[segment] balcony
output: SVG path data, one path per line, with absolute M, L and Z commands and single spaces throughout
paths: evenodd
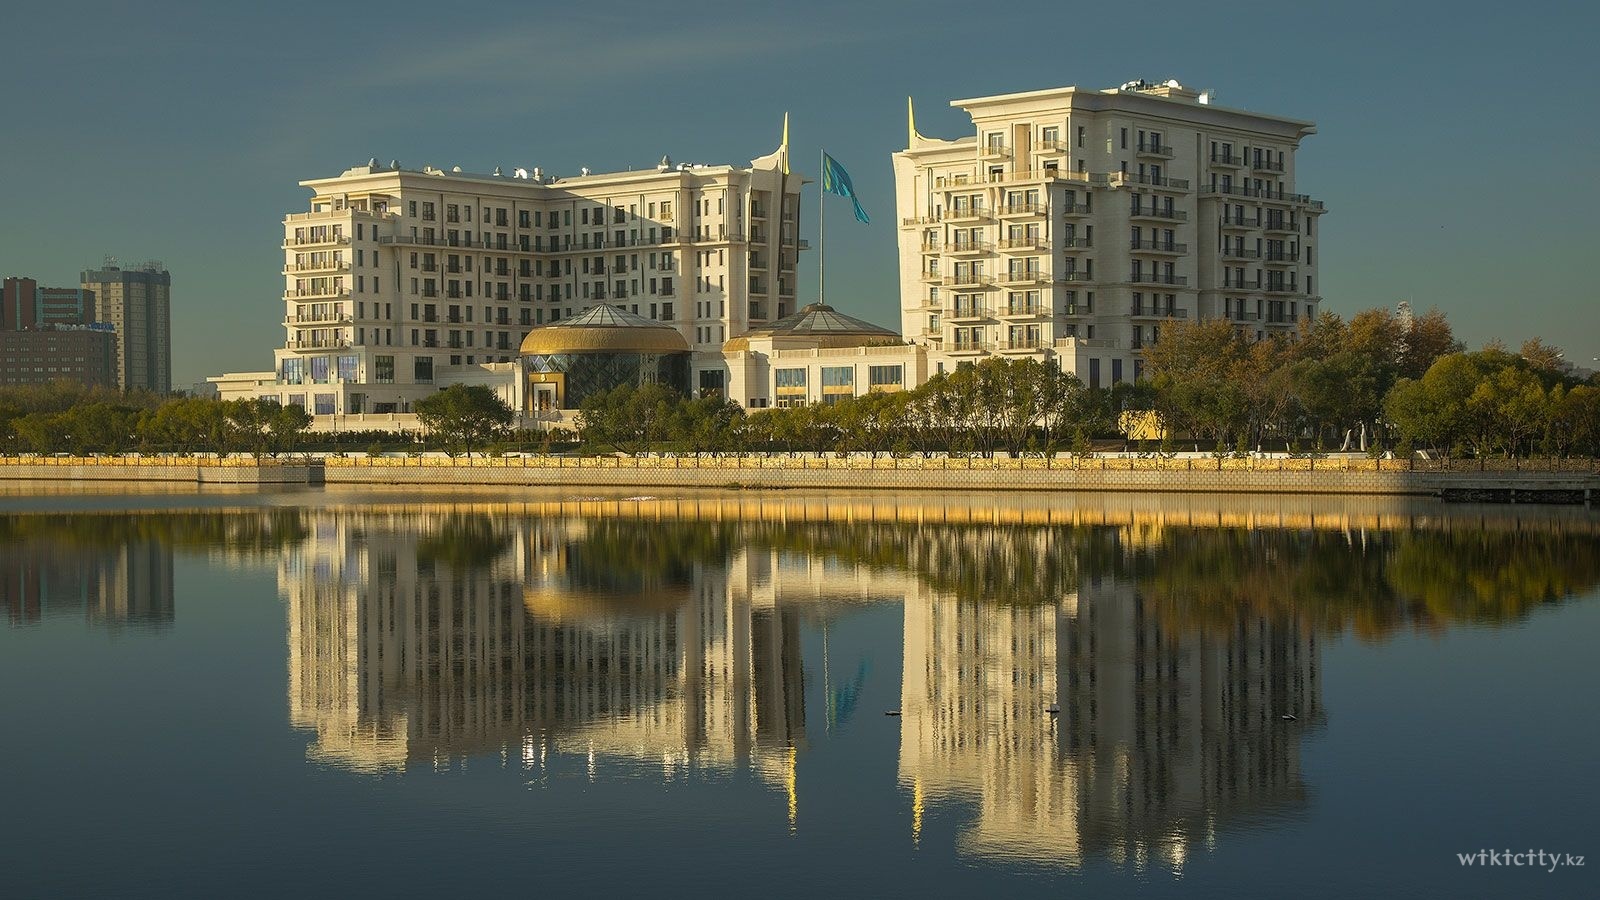
M 1267 172 L 1280 173 L 1284 172 L 1284 164 L 1268 158 L 1264 156 L 1253 160 L 1251 164 L 1251 169 L 1255 171 L 1263 171 Z
M 1262 227 L 1267 233 L 1296 233 L 1300 231 L 1298 219 L 1292 217 L 1280 219 L 1268 218 Z
M 297 351 L 345 349 L 352 346 L 351 341 L 344 338 L 315 338 L 317 339 L 291 340 L 286 342 L 285 349 Z
M 1246 230 L 1260 227 L 1260 219 L 1256 217 L 1240 216 L 1225 213 L 1220 219 L 1220 225 L 1223 229 L 1234 230 Z
M 1079 317 L 1093 315 L 1093 311 L 1092 307 L 1085 305 L 1074 305 L 1070 304 L 1063 308 L 1062 315 L 1066 317 Z
M 1013 239 L 1001 240 L 998 244 L 999 249 L 1006 251 L 1018 251 L 1041 252 L 1047 249 L 1048 245 L 1041 238 L 1023 238 L 1021 239 Z
M 945 286 L 960 289 L 982 289 L 994 287 L 995 282 L 992 277 L 975 274 L 957 275 L 944 277 L 941 283 Z
M 341 260 L 318 262 L 288 263 L 285 267 L 282 274 L 290 274 L 320 272 L 327 272 L 340 273 L 350 271 L 351 266 L 349 261 Z
M 1219 152 L 1210 154 L 1210 160 L 1212 164 L 1216 166 L 1235 167 L 1242 167 L 1244 164 L 1244 159 L 1240 156 L 1228 153 Z
M 1080 216 L 1092 214 L 1091 208 L 1085 204 L 1064 202 L 1057 207 L 1062 214 L 1068 216 Z
M 1172 308 L 1168 309 L 1159 309 L 1152 307 L 1134 307 L 1130 313 L 1130 317 L 1141 319 L 1188 319 L 1188 310 Z
M 944 220 L 949 222 L 972 221 L 983 221 L 991 219 L 992 215 L 987 208 L 980 206 L 966 206 L 948 209 L 944 214 Z
M 1225 258 L 1234 259 L 1257 259 L 1261 258 L 1261 253 L 1257 250 L 1240 247 L 1233 247 L 1225 246 L 1220 250 L 1220 255 Z
M 979 157 L 983 159 L 1008 159 L 1013 155 L 1011 148 L 1001 144 L 989 144 L 980 146 L 979 153 Z
M 1052 308 L 1043 304 L 1015 304 L 1000 307 L 998 312 L 1001 317 L 1012 318 L 1027 318 L 1050 317 Z
M 1092 248 L 1092 240 L 1088 238 L 1067 238 L 1058 242 L 1063 250 L 1083 250 Z
M 936 254 L 942 252 L 943 246 L 940 242 L 930 242 L 924 241 L 919 244 L 920 252 L 927 254 Z
M 1130 214 L 1131 218 L 1148 219 L 1156 219 L 1168 221 L 1188 221 L 1188 213 L 1181 210 L 1161 208 L 1150 206 L 1131 209 Z
M 1138 144 L 1137 153 L 1141 156 L 1153 157 L 1169 159 L 1174 157 L 1175 151 L 1171 145 L 1153 141 L 1145 141 Z
M 1163 273 L 1147 272 L 1132 272 L 1129 277 L 1128 282 L 1134 284 L 1152 284 L 1176 286 L 1188 286 L 1188 278 L 1185 276 L 1171 275 Z
M 953 255 L 962 255 L 985 254 L 993 251 L 994 247 L 991 243 L 979 241 L 960 241 L 953 243 L 945 244 L 943 248 L 944 252 Z
M 1262 282 L 1258 279 L 1252 279 L 1225 277 L 1223 281 L 1223 288 L 1231 290 L 1257 291 L 1261 289 Z
M 1045 215 L 1048 210 L 1044 204 L 1036 203 L 1017 203 L 1004 205 L 1000 210 L 1000 217 L 1027 217 Z
M 1300 253 L 1298 250 L 1290 251 L 1268 252 L 1264 257 L 1264 262 L 1269 265 L 1273 265 L 1284 266 L 1296 264 L 1300 258 Z
M 1035 352 L 1048 348 L 1047 344 L 1040 338 L 1024 338 L 1015 340 L 1003 340 L 996 343 L 993 348 L 998 352 Z
M 937 270 L 930 271 L 924 269 L 920 274 L 920 280 L 927 282 L 943 282 L 941 275 Z
M 314 325 L 333 325 L 351 323 L 353 319 L 352 315 L 347 313 L 333 313 L 305 313 L 287 316 L 283 323 L 287 325 L 309 326 Z
M 331 288 L 314 288 L 296 289 L 285 292 L 285 298 L 325 298 L 338 299 L 349 298 L 350 292 L 348 288 Z
M 1055 167 L 1046 167 L 1038 169 L 986 174 L 981 181 L 984 183 L 997 184 L 1031 182 L 1054 180 L 1088 183 L 1093 180 L 1090 173 L 1065 170 Z
M 1191 183 L 1186 179 L 1141 174 L 1132 172 L 1112 173 L 1109 177 L 1109 184 L 1113 187 L 1135 184 L 1178 191 L 1188 191 Z
M 987 319 L 993 317 L 993 310 L 984 306 L 972 304 L 962 304 L 949 308 L 945 317 L 947 321 L 955 322 Z
M 1000 277 L 1001 282 L 1007 285 L 1049 284 L 1052 280 L 1049 275 L 1034 269 L 1004 272 Z
M 1266 285 L 1262 290 L 1266 293 L 1270 294 L 1289 295 L 1302 293 L 1296 281 L 1289 281 L 1285 282 L 1269 280 Z
M 1054 280 L 1058 283 L 1087 283 L 1095 280 L 1089 272 L 1071 271 L 1067 272 L 1058 274 Z
M 346 245 L 350 243 L 350 237 L 342 235 L 329 235 L 331 236 L 297 238 L 290 236 L 285 238 L 283 245 L 286 248 L 323 246 L 328 245 Z
M 957 341 L 946 347 L 946 353 L 983 353 L 992 351 L 994 347 L 993 343 L 969 341 Z
M 1130 242 L 1130 249 L 1135 252 L 1151 254 L 1184 254 L 1188 252 L 1186 243 L 1139 240 Z

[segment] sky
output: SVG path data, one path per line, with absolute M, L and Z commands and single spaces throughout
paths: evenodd
M 1600 7 L 1586 3 L 1279 2 L 983 5 L 967 2 L 573 2 L 558 4 L 64 2 L 8 7 L 0 52 L 0 273 L 73 286 L 80 271 L 115 255 L 126 265 L 159 258 L 173 272 L 173 383 L 181 388 L 218 372 L 271 369 L 271 349 L 282 344 L 282 216 L 307 209 L 310 193 L 297 184 L 374 158 L 482 172 L 536 165 L 557 174 L 650 167 L 658 160 L 742 164 L 777 147 L 784 112 L 790 113 L 794 169 L 812 177 L 822 147 L 848 170 L 873 223 L 855 224 L 844 198 L 829 197 L 828 303 L 893 328 L 899 324 L 891 154 L 905 147 L 905 96 L 916 98 L 918 130 L 929 137 L 962 137 L 972 128 L 950 99 L 1071 85 L 1100 89 L 1141 77 L 1215 90 L 1220 105 L 1316 121 L 1298 156 L 1298 190 L 1325 201 L 1318 263 L 1325 309 L 1344 314 L 1400 301 L 1444 310 L 1468 344 L 1542 336 L 1584 366 L 1600 355 L 1600 315 L 1590 255 L 1600 248 L 1600 119 L 1591 43 L 1600 30 Z M 799 295 L 815 297 L 815 251 L 803 255 Z M 806 235 L 816 247 L 815 194 L 806 194 Z

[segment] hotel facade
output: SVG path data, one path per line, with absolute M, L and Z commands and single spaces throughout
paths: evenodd
M 1316 248 L 1322 204 L 1296 191 L 1296 150 L 1316 126 L 1309 122 L 1224 108 L 1173 80 L 1156 85 L 1140 81 L 1101 91 L 1071 87 L 951 101 L 971 117 L 973 134 L 950 140 L 922 137 L 911 122 L 906 150 L 894 154 L 903 333 L 942 356 L 962 360 L 996 354 L 1053 358 L 1092 387 L 1139 378 L 1142 349 L 1158 339 L 1162 326 L 1175 321 L 1222 318 L 1256 338 L 1294 330 L 1318 311 Z
M 1317 314 L 1317 225 L 1324 206 L 1295 190 L 1295 153 L 1313 123 L 1225 108 L 1173 81 L 1152 85 L 1141 81 L 1106 90 L 1066 88 L 952 101 L 971 115 L 974 134 L 952 140 L 925 138 L 909 120 L 907 149 L 894 154 L 901 320 L 898 333 L 818 304 L 798 303 L 802 175 L 789 173 L 787 145 L 745 167 L 661 164 L 647 171 L 551 178 L 536 169 L 484 175 L 370 162 L 331 178 L 302 182 L 313 194 L 309 210 L 284 219 L 284 347 L 274 352 L 274 370 L 213 377 L 222 399 L 265 397 L 307 408 L 318 430 L 415 428 L 414 402 L 452 383 L 488 385 L 520 414 L 522 426 L 569 424 L 584 395 L 625 382 L 664 381 L 690 395 L 720 394 L 751 409 L 827 402 L 872 392 L 910 390 L 938 374 L 989 356 L 1042 358 L 1097 388 L 1140 378 L 1143 352 L 1170 322 L 1222 318 L 1253 338 L 1293 332 Z

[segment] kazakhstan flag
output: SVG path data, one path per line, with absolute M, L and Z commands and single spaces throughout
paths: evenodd
M 863 223 L 869 223 L 870 219 L 858 200 L 848 173 L 829 155 L 824 152 L 823 157 L 822 187 L 824 191 L 849 198 L 853 202 L 855 219 Z

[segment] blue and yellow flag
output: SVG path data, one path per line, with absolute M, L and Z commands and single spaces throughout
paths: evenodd
M 862 223 L 871 223 L 868 215 L 861 205 L 855 193 L 848 173 L 829 155 L 824 152 L 823 157 L 822 187 L 824 191 L 849 198 L 853 202 L 855 218 Z

